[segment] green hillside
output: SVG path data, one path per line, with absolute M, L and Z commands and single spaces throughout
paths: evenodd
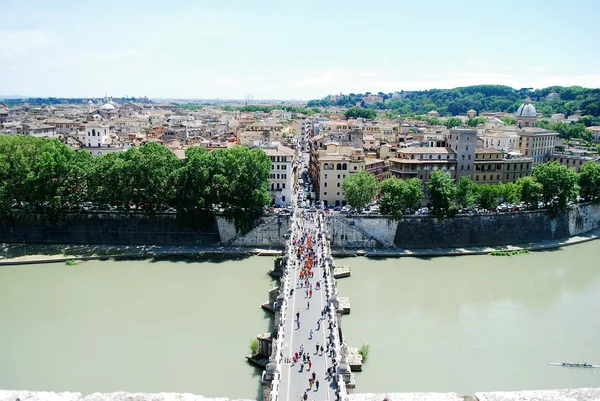
M 578 86 L 565 87 L 557 86 L 534 90 L 530 88 L 515 89 L 508 86 L 498 85 L 476 85 L 451 89 L 434 89 L 422 91 L 401 91 L 393 96 L 393 93 L 373 93 L 341 95 L 333 101 L 331 96 L 327 96 L 319 100 L 312 100 L 308 102 L 308 107 L 320 107 L 343 106 L 348 107 L 359 106 L 371 109 L 382 110 L 388 110 L 404 115 L 413 114 L 424 114 L 431 110 L 436 110 L 443 116 L 465 115 L 468 110 L 473 109 L 479 112 L 503 112 L 514 113 L 526 97 L 530 97 L 538 112 L 548 116 L 554 113 L 563 113 L 569 116 L 579 109 L 583 116 L 600 117 L 600 89 L 585 88 Z M 364 103 L 363 98 L 369 95 L 380 95 L 384 101 L 368 105 Z M 551 92 L 556 92 L 561 98 L 552 100 L 547 97 Z M 589 126 L 594 122 L 590 117 L 589 121 L 582 121 Z

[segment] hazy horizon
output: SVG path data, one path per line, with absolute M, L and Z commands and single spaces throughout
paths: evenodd
M 267 0 L 252 3 L 239 0 L 206 1 L 178 0 L 169 2 L 105 0 L 101 3 L 29 0 L 3 4 L 3 26 L 0 30 L 0 75 L 7 78 L 0 82 L 2 96 L 93 98 L 106 96 L 163 99 L 218 99 L 241 100 L 248 94 L 255 100 L 307 100 L 321 98 L 329 94 L 409 90 L 443 89 L 480 84 L 508 85 L 517 89 L 525 87 L 541 88 L 555 85 L 600 87 L 600 55 L 595 51 L 595 17 L 600 11 L 600 2 L 582 1 L 577 6 L 578 14 L 566 14 L 564 3 L 557 0 L 506 1 L 500 4 L 469 0 L 445 1 L 428 0 L 395 2 L 388 0 L 366 5 L 356 0 L 321 2 L 314 0 L 288 4 Z

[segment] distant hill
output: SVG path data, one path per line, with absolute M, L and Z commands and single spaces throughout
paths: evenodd
M 324 107 L 339 106 L 352 107 L 358 105 L 362 107 L 380 110 L 390 110 L 403 115 L 413 114 L 424 114 L 432 110 L 438 111 L 441 116 L 449 116 L 464 115 L 472 108 L 478 112 L 501 112 L 514 113 L 526 97 L 530 97 L 538 112 L 548 116 L 555 113 L 563 113 L 571 116 L 576 110 L 580 110 L 581 114 L 596 117 L 600 116 L 600 89 L 585 88 L 578 86 L 565 87 L 557 86 L 534 90 L 530 88 L 515 89 L 511 87 L 502 85 L 476 85 L 451 89 L 434 89 L 422 91 L 402 91 L 393 93 L 373 93 L 327 96 L 318 100 L 312 100 L 308 102 L 308 107 Z M 375 95 L 381 97 L 382 101 L 373 103 Z M 365 97 L 370 96 L 365 103 Z

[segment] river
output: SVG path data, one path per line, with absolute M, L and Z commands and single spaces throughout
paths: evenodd
M 206 396 L 256 399 L 260 391 L 260 371 L 244 362 L 250 338 L 269 329 L 270 317 L 260 309 L 274 283 L 266 274 L 274 260 L 265 256 L 240 260 L 188 261 L 91 261 L 72 267 L 61 264 L 10 266 L 0 267 L 0 388 L 7 389 L 95 392 L 189 392 Z M 600 243 L 592 242 L 556 250 L 509 257 L 475 256 L 423 259 L 410 258 L 375 260 L 364 258 L 335 259 L 337 264 L 352 266 L 352 277 L 340 280 L 340 295 L 351 299 L 352 313 L 342 318 L 343 331 L 351 347 L 369 342 L 371 351 L 363 372 L 357 373 L 357 392 L 453 391 L 463 394 L 481 391 L 600 386 L 600 372 L 549 366 L 545 362 L 580 359 L 600 364 L 600 317 Z
M 600 242 L 594 241 L 556 250 L 506 257 L 485 255 L 424 259 L 406 258 L 375 261 L 365 258 L 336 259 L 336 264 L 352 266 L 352 277 L 340 280 L 340 295 L 349 297 L 352 305 L 351 315 L 342 317 L 342 325 L 347 342 L 352 346 L 360 346 L 363 342 L 371 344 L 369 358 L 362 371 L 356 375 L 357 392 L 455 392 L 469 394 L 480 391 L 600 387 L 600 369 L 569 369 L 545 364 L 577 359 L 600 365 Z
M 245 360 L 250 339 L 269 330 L 270 316 L 260 308 L 274 282 L 267 274 L 274 261 L 269 257 L 254 257 L 242 260 L 186 261 L 91 261 L 72 267 L 62 264 L 45 264 L 0 267 L 0 389 L 15 389 L 92 392 L 189 392 L 205 396 L 256 399 L 260 391 L 260 370 L 249 365 Z

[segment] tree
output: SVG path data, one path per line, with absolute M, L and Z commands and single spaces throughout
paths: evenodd
M 515 183 L 510 182 L 506 183 L 501 183 L 497 185 L 497 193 L 498 197 L 502 198 L 502 201 L 506 203 L 519 203 L 521 200 L 521 188 Z
M 480 207 L 487 210 L 495 209 L 498 204 L 497 198 L 496 189 L 493 185 L 487 184 L 483 184 L 478 186 L 477 191 L 477 200 Z
M 454 202 L 454 199 L 456 195 L 456 187 L 451 177 L 444 172 L 439 170 L 436 170 L 431 174 L 430 179 L 427 184 L 429 191 L 434 214 L 441 217 L 454 215 L 457 212 L 457 208 Z
M 372 109 L 367 109 L 360 107 L 352 107 L 345 112 L 345 117 L 346 119 L 353 118 L 359 118 L 374 119 L 377 115 L 377 111 Z
M 471 127 L 476 127 L 480 124 L 484 124 L 485 122 L 485 118 L 483 117 L 476 117 L 474 118 L 469 118 L 467 121 L 467 125 Z
M 577 199 L 578 188 L 577 187 L 577 174 L 574 169 L 571 169 L 557 162 L 550 162 L 541 164 L 535 167 L 533 171 L 533 178 L 542 185 L 542 200 L 554 211 L 558 211 L 564 209 L 569 201 L 573 201 Z
M 499 119 L 505 123 L 507 125 L 516 125 L 516 120 L 506 116 L 501 117 Z
M 587 162 L 581 167 L 579 175 L 579 184 L 582 197 L 587 200 L 591 200 L 600 197 L 600 163 L 592 161 Z
M 217 150 L 210 153 L 223 152 L 216 156 L 220 158 L 217 173 L 211 177 L 216 182 L 217 199 L 221 201 L 221 205 L 224 209 L 224 216 L 234 222 L 236 230 L 244 234 L 251 230 L 255 222 L 264 213 L 264 208 L 270 204 L 271 198 L 268 189 L 268 180 L 271 170 L 271 160 L 261 148 L 249 149 L 241 145 L 223 151 Z
M 462 120 L 456 117 L 451 117 L 444 121 L 443 125 L 450 129 L 456 127 L 460 126 L 463 124 Z
M 412 211 L 418 208 L 423 198 L 422 183 L 418 178 L 412 178 L 408 180 L 403 180 L 396 178 L 390 178 L 381 182 L 380 187 L 380 199 L 379 197 L 380 212 L 385 215 L 390 215 L 397 220 L 401 219 L 406 210 Z
M 377 192 L 377 180 L 375 176 L 370 174 L 363 170 L 345 177 L 342 186 L 345 193 L 345 197 L 349 205 L 358 209 L 362 209 L 373 200 Z
M 528 176 L 529 177 L 523 177 L 518 179 L 516 183 L 520 191 L 520 197 L 521 201 L 525 203 L 529 209 L 537 209 L 541 198 L 542 189 L 542 185 L 538 182 L 532 177 Z
M 456 202 L 458 207 L 463 208 L 467 208 L 473 205 L 475 198 L 475 192 L 476 190 L 475 185 L 469 177 L 463 175 L 458 181 L 456 187 Z

